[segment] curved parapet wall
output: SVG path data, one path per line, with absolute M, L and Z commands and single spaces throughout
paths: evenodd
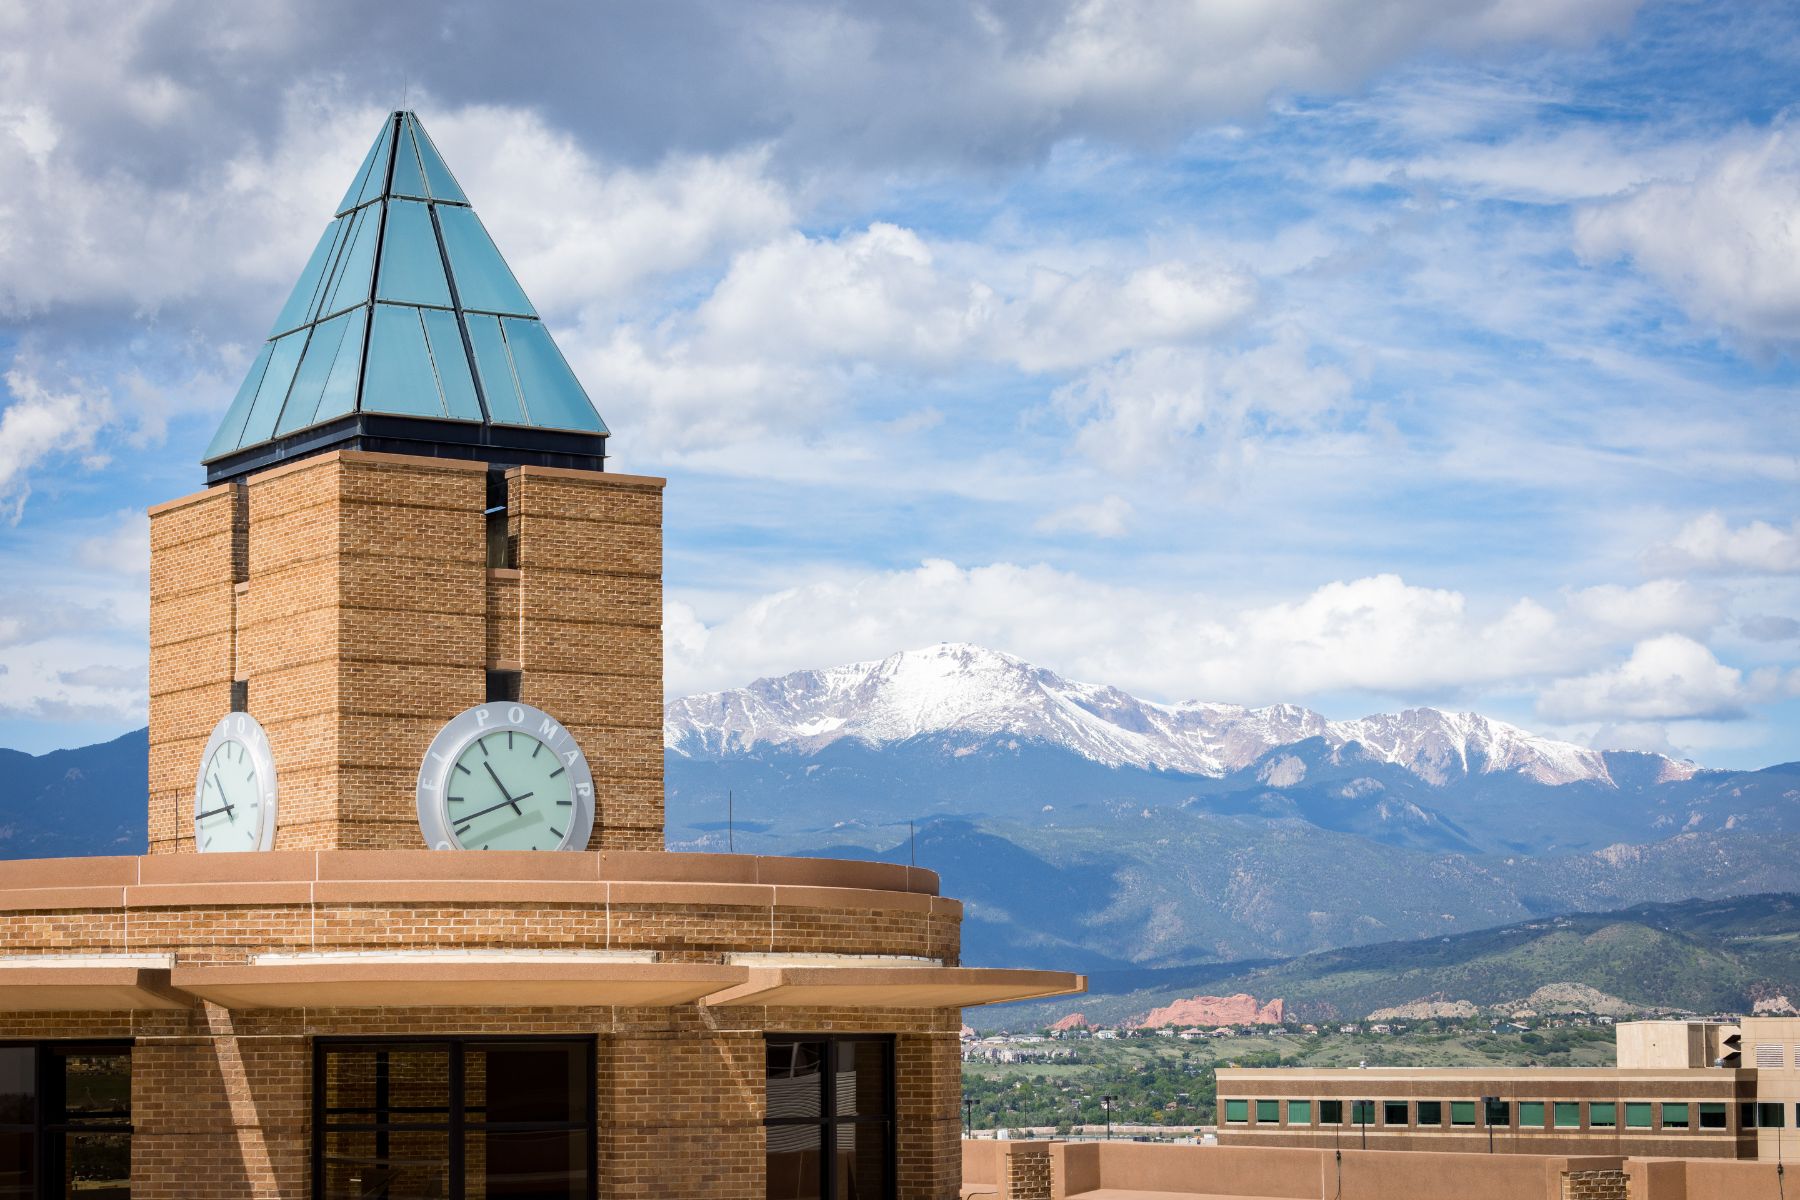
M 961 904 L 937 895 L 937 876 L 923 869 L 881 863 L 663 852 L 448 853 L 421 851 L 284 852 L 249 855 L 123 857 L 0 862 L 0 955 L 171 953 L 177 963 L 230 963 L 268 954 L 440 950 L 642 952 L 661 962 L 722 963 L 735 956 L 866 956 L 918 960 L 949 968 L 958 965 Z

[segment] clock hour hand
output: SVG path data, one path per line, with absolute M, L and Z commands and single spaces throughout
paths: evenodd
M 222 812 L 230 814 L 234 811 L 234 806 L 228 803 L 219 808 L 196 814 L 196 820 L 200 820 Z M 235 816 L 230 819 L 235 820 Z
M 506 799 L 505 803 L 512 805 L 516 815 L 522 815 L 522 810 L 518 809 L 517 801 L 520 797 L 513 797 L 507 790 L 497 774 L 489 763 L 484 762 L 483 765 L 501 793 Z M 493 811 L 490 809 L 482 811 Z

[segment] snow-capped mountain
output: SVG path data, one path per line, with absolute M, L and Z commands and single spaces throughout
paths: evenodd
M 1057 745 L 1100 764 L 1169 770 L 1217 778 L 1250 765 L 1275 749 L 1318 737 L 1334 755 L 1355 743 L 1365 756 L 1402 767 L 1438 786 L 1474 774 L 1513 772 L 1543 784 L 1613 782 L 1604 754 L 1473 714 L 1423 708 L 1334 722 L 1306 708 L 1286 704 L 1258 708 L 1194 701 L 1168 705 L 1146 701 L 1112 686 L 1075 682 L 1009 654 L 966 643 L 946 643 L 863 662 L 758 680 L 745 688 L 686 697 L 667 705 L 664 746 L 682 757 L 713 757 L 770 748 L 809 754 L 845 738 L 879 746 L 929 734 L 976 740 L 1006 738 Z M 1265 765 L 1274 786 L 1291 785 L 1306 768 L 1299 758 L 1282 758 Z M 1675 780 L 1693 774 L 1692 765 L 1662 759 L 1661 777 Z

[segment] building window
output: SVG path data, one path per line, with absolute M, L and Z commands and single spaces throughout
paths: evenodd
M 1785 1110 L 1783 1105 L 1779 1103 L 1759 1103 L 1757 1107 L 1758 1111 L 1757 1126 L 1761 1128 L 1784 1128 L 1785 1124 L 1784 1120 Z
M 1518 1122 L 1521 1129 L 1527 1128 L 1540 1129 L 1545 1126 L 1546 1107 L 1544 1102 L 1520 1102 L 1518 1108 Z
M 1652 1107 L 1650 1103 L 1644 1102 L 1627 1102 L 1625 1106 L 1625 1124 L 1627 1128 L 1650 1128 L 1652 1124 Z
M 1409 1123 L 1408 1114 L 1408 1102 L 1388 1100 L 1383 1102 L 1383 1124 L 1387 1126 L 1404 1126 Z
M 1229 1099 L 1224 1102 L 1225 1119 L 1227 1123 L 1245 1124 L 1249 1119 L 1249 1100 L 1237 1099 Z
M 1342 1100 L 1320 1100 L 1319 1105 L 1319 1120 L 1322 1125 L 1341 1125 L 1344 1120 L 1344 1109 Z
M 128 1043 L 0 1044 L 0 1196 L 21 1200 L 79 1195 L 85 1200 L 127 1200 L 130 1194 L 131 1050 Z
M 1375 1120 L 1375 1105 L 1373 1100 L 1357 1100 L 1352 1103 L 1352 1112 L 1351 1123 L 1358 1126 L 1365 1126 L 1372 1125 Z
M 1664 1103 L 1661 1107 L 1661 1126 L 1666 1129 L 1685 1129 L 1689 1127 L 1689 1106 L 1684 1103 Z
M 534 1200 L 571 1200 L 592 1195 L 594 1168 L 594 1045 L 591 1039 L 512 1038 L 342 1042 L 320 1039 L 314 1045 L 314 1195 L 322 1200 L 356 1200 L 371 1196 L 429 1196 L 455 1200 L 478 1197 L 530 1197 Z
M 1476 1107 L 1475 1102 L 1469 1101 L 1451 1102 L 1450 1106 L 1451 1114 L 1451 1125 L 1456 1126 L 1472 1127 L 1476 1124 L 1475 1113 Z
M 1289 1125 L 1310 1125 L 1312 1104 L 1309 1100 L 1290 1100 L 1287 1104 L 1287 1119 Z
M 1555 1102 L 1553 1106 L 1553 1119 L 1555 1127 L 1561 1129 L 1574 1129 L 1580 1127 L 1580 1104 L 1575 1102 Z
M 890 1037 L 770 1036 L 766 1044 L 766 1196 L 771 1200 L 889 1200 L 894 1195 L 893 1062 L 894 1043 Z
M 1700 1129 L 1724 1129 L 1728 1128 L 1727 1107 L 1724 1103 L 1703 1103 L 1698 1105 L 1698 1120 Z
M 1416 1121 L 1419 1126 L 1441 1126 L 1443 1122 L 1443 1103 L 1438 1101 L 1418 1101 L 1416 1107 Z
M 1506 1127 L 1510 1125 L 1510 1102 L 1501 1100 L 1495 1100 L 1485 1103 L 1484 1123 L 1490 1127 Z
M 1279 1123 L 1279 1102 L 1275 1100 L 1266 1100 L 1258 1099 L 1256 1103 L 1256 1119 L 1258 1124 L 1272 1124 Z
M 490 669 L 485 672 L 485 701 L 489 703 L 516 702 L 522 698 L 522 675 L 520 671 Z
M 1612 1102 L 1596 1102 L 1589 1105 L 1589 1128 L 1616 1128 L 1617 1112 L 1617 1104 Z

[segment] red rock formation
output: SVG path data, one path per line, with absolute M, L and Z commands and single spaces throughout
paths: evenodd
M 1074 1012 L 1065 1016 L 1054 1023 L 1049 1027 L 1052 1032 L 1060 1032 L 1072 1030 L 1078 1028 L 1088 1028 L 1090 1024 L 1082 1013 Z
M 1155 1009 L 1130 1023 L 1138 1027 L 1151 1028 L 1169 1026 L 1213 1026 L 1263 1024 L 1281 1024 L 1284 1014 L 1284 1002 L 1279 997 L 1261 1005 L 1254 996 L 1242 993 L 1224 997 L 1202 995 L 1174 1001 L 1167 1006 Z

